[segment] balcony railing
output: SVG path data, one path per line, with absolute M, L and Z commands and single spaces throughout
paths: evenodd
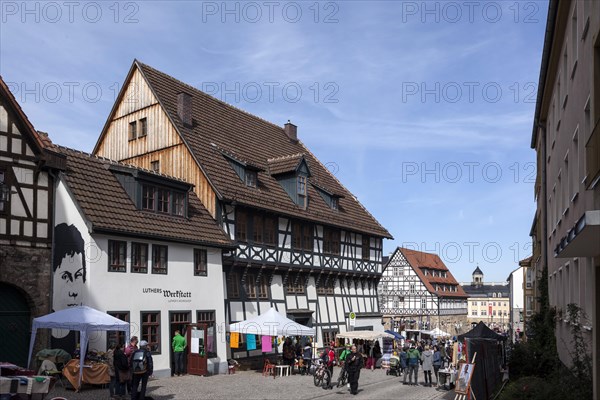
M 586 150 L 586 189 L 591 189 L 597 184 L 600 179 L 600 119 L 596 124 L 588 141 L 585 146 Z

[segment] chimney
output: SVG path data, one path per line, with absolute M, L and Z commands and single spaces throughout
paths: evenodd
M 298 140 L 297 135 L 297 126 L 293 124 L 292 124 L 289 119 L 288 121 L 284 126 L 284 130 L 289 139 L 295 142 L 299 141 Z
M 178 116 L 185 127 L 191 128 L 193 125 L 192 115 L 193 105 L 192 100 L 193 100 L 192 96 L 184 92 L 178 93 L 177 104 Z

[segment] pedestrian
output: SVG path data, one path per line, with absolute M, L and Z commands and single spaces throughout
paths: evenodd
M 289 365 L 290 367 L 294 365 L 295 355 L 295 349 L 292 343 L 292 339 L 289 337 L 287 337 L 284 342 L 283 349 L 282 348 L 283 356 L 283 362 L 285 365 Z
M 185 374 L 184 369 L 184 362 L 183 364 L 184 358 L 185 350 L 187 346 L 186 338 L 181 335 L 179 330 L 176 330 L 172 342 L 172 347 L 174 354 L 175 366 L 174 371 L 174 375 L 180 376 Z
M 377 367 L 377 363 L 380 358 L 382 357 L 382 353 L 379 341 L 375 341 L 375 344 L 373 348 L 373 359 L 374 359 L 372 368 L 376 368 Z
M 145 400 L 146 389 L 149 377 L 153 374 L 153 362 L 151 353 L 148 347 L 148 341 L 143 340 L 139 342 L 140 348 L 133 353 L 132 358 L 131 370 L 132 374 L 132 383 L 131 400 Z M 141 389 L 139 387 L 141 382 Z
M 400 364 L 401 372 L 400 370 L 401 375 L 403 374 L 407 375 L 407 367 L 408 359 L 406 346 L 400 349 L 399 359 L 400 357 Z M 404 381 L 406 380 L 404 377 Z
M 310 370 L 312 362 L 312 348 L 310 340 L 305 343 L 305 344 L 302 355 L 304 363 L 308 372 Z
M 354 395 L 358 394 L 358 382 L 360 374 L 360 370 L 362 367 L 362 363 L 363 359 L 361 354 L 357 350 L 357 346 L 353 345 L 351 349 L 351 353 L 346 357 L 346 368 L 348 372 L 348 379 L 350 386 L 350 393 Z
M 366 369 L 369 369 L 374 370 L 374 348 L 372 343 L 369 343 L 367 348 L 368 348 L 367 354 L 368 354 L 366 366 Z
M 124 352 L 124 344 L 118 344 L 114 351 L 114 356 L 113 364 L 115 372 L 115 380 L 116 386 L 114 399 L 126 399 L 125 393 L 127 384 L 130 380 L 130 374 L 129 365 L 127 357 Z
M 333 370 L 335 358 L 335 342 L 331 340 L 329 349 L 327 352 L 328 360 L 327 365 L 330 373 L 331 379 L 332 381 L 333 379 Z
M 436 344 L 436 346 L 434 346 L 433 355 L 433 360 L 432 365 L 433 363 L 434 374 L 436 378 L 436 385 L 439 385 L 439 377 L 438 373 L 443 364 L 443 359 L 439 348 Z
M 425 349 L 421 355 L 421 361 L 423 369 L 425 381 L 424 386 L 432 387 L 432 381 L 433 359 L 433 353 L 430 349 L 429 345 L 425 345 Z
M 124 349 L 124 353 L 127 357 L 128 365 L 132 364 L 131 363 L 131 358 L 134 352 L 138 350 L 138 346 L 137 346 L 139 341 L 137 336 L 132 336 L 129 345 Z M 126 387 L 127 393 L 131 395 L 131 384 L 132 384 L 131 380 L 131 376 L 130 376 L 126 383 Z
M 407 363 L 408 369 L 409 385 L 418 385 L 418 373 L 420 358 L 420 353 L 416 348 L 414 343 L 411 343 L 410 349 L 408 350 L 407 355 L 408 362 Z M 403 383 L 406 384 L 406 375 L 405 375 Z M 414 384 L 413 381 L 413 376 L 414 378 Z
M 115 373 L 114 358 L 114 352 L 117 346 L 115 342 L 110 342 L 108 349 L 105 356 L 109 371 L 108 371 L 110 379 L 109 386 L 109 394 L 111 399 L 114 399 L 116 394 L 115 390 L 117 385 L 118 374 Z

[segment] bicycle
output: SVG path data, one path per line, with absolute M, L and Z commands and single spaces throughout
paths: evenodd
M 346 369 L 345 364 L 346 363 L 342 362 L 340 364 L 341 369 L 337 380 L 337 388 L 345 386 L 348 382 L 348 373 Z
M 318 365 L 315 370 L 313 379 L 314 385 L 318 387 L 318 386 L 329 387 L 331 382 L 331 375 L 329 369 L 326 364 L 319 360 L 317 361 Z

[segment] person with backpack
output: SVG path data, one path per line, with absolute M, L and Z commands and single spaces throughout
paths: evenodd
M 404 347 L 400 349 L 399 359 L 400 357 L 400 365 L 401 371 L 400 373 L 405 375 L 407 374 L 408 358 L 407 353 L 407 349 Z
M 153 361 L 151 353 L 148 347 L 148 341 L 142 340 L 139 344 L 141 348 L 132 354 L 131 361 L 132 385 L 131 400 L 144 400 L 146 396 L 145 396 L 148 379 L 153 374 Z M 141 388 L 138 393 L 138 388 L 141 381 Z
M 131 363 L 131 358 L 133 353 L 138 350 L 138 337 L 133 335 L 130 339 L 130 344 L 125 347 L 124 352 L 124 353 L 127 358 L 128 365 L 132 364 Z M 131 390 L 131 377 L 125 382 L 127 393 L 131 395 L 132 391 Z
M 184 351 L 187 347 L 186 338 L 181 335 L 179 330 L 176 330 L 172 341 L 172 350 L 173 348 L 175 362 L 174 375 L 181 376 L 184 372 L 183 361 L 184 355 Z
M 404 377 L 403 383 L 406 384 L 406 377 L 408 374 L 409 380 L 409 385 L 418 385 L 418 372 L 420 360 L 420 352 L 416 348 L 414 343 L 412 343 L 407 353 L 408 365 L 408 373 Z M 414 383 L 411 381 L 414 375 Z

